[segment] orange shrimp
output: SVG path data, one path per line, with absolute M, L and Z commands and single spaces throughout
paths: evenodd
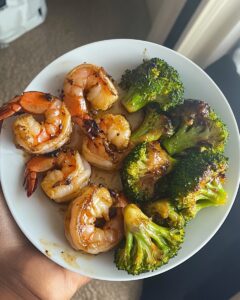
M 63 102 L 58 98 L 46 93 L 33 91 L 29 92 L 25 92 L 21 95 L 14 98 L 9 102 L 3 105 L 0 109 L 0 121 L 8 118 L 18 113 L 24 112 L 28 113 L 17 118 L 14 123 L 13 127 L 16 143 L 30 153 L 38 154 L 49 153 L 63 146 L 68 140 L 72 131 L 71 115 Z M 44 115 L 45 119 L 43 122 L 39 122 L 34 118 L 32 114 L 39 115 Z
M 97 254 L 101 252 L 105 252 L 111 249 L 119 243 L 123 237 L 124 233 L 123 219 L 122 210 L 127 204 L 125 197 L 123 195 L 119 195 L 110 191 L 104 187 L 95 185 L 90 185 L 82 189 L 81 195 L 72 202 L 69 207 L 65 219 L 65 233 L 66 237 L 74 249 L 84 251 L 93 254 Z
M 64 101 L 76 123 L 79 124 L 80 127 L 91 139 L 99 135 L 100 131 L 96 123 L 90 114 L 88 104 L 90 104 L 90 109 L 97 110 L 108 110 L 118 98 L 118 93 L 112 82 L 104 69 L 95 65 L 89 64 L 81 64 L 69 72 L 65 78 L 63 90 L 63 97 Z
M 78 196 L 82 187 L 88 183 L 91 173 L 91 167 L 80 155 L 77 150 L 66 149 L 53 154 L 50 156 L 37 156 L 30 159 L 26 165 L 24 177 L 24 184 L 27 192 L 27 196 L 30 197 L 37 187 L 38 175 L 47 171 L 48 171 L 41 183 L 41 187 L 48 197 L 56 202 L 66 202 Z
M 96 122 L 104 136 L 105 137 L 99 136 L 92 140 L 87 136 L 84 137 L 82 147 L 82 153 L 85 159 L 93 165 L 101 169 L 109 170 L 113 170 L 118 168 L 122 159 L 124 158 L 129 142 L 131 134 L 130 126 L 127 120 L 121 115 L 106 114 L 101 117 L 96 119 Z

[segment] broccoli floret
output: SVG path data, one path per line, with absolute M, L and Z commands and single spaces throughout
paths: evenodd
M 181 228 L 185 225 L 185 221 L 184 218 L 181 213 L 177 209 L 170 199 L 163 199 L 148 203 L 144 206 L 144 212 L 148 215 L 146 216 L 151 217 L 154 222 L 160 225 L 169 227 L 174 228 Z
M 123 186 L 123 190 L 126 195 L 131 202 L 142 202 L 151 200 L 154 194 L 154 186 L 156 181 L 162 176 L 168 173 L 171 169 L 174 163 L 174 161 L 160 146 L 159 142 L 155 141 L 156 142 L 144 142 L 137 145 L 128 155 L 123 162 L 123 166 L 121 172 L 121 178 Z
M 163 111 L 167 111 L 171 107 L 173 107 L 178 104 L 182 103 L 183 99 L 184 89 L 183 84 L 177 71 L 163 60 L 156 58 L 151 58 L 153 59 L 143 61 L 143 63 L 133 70 L 126 70 L 121 79 L 120 86 L 127 92 L 122 101 L 122 103 L 128 112 L 135 112 L 139 110 L 149 103 L 152 102 L 157 102 Z
M 164 264 L 168 262 L 170 258 L 177 254 L 178 249 L 179 249 L 184 237 L 184 229 L 179 229 L 167 228 L 156 224 L 149 218 L 134 204 L 129 204 L 124 209 L 123 216 L 124 214 L 125 244 L 116 251 L 115 258 L 115 262 L 118 268 L 118 269 L 125 270 L 129 273 L 135 275 L 145 272 L 154 270 Z
M 169 193 L 173 201 L 175 201 L 177 207 L 181 212 L 186 220 L 193 218 L 197 213 L 201 209 L 208 206 L 216 206 L 225 204 L 227 197 L 227 195 L 222 185 L 225 180 L 225 174 L 228 166 L 227 159 L 223 154 L 206 151 L 202 152 L 192 151 L 187 156 L 180 160 L 178 162 L 171 175 L 171 180 L 168 187 Z
M 201 209 L 212 206 L 218 206 L 223 205 L 226 203 L 227 195 L 226 191 L 225 191 L 219 178 L 215 178 L 212 182 L 207 183 L 205 189 L 202 189 L 200 193 L 196 196 L 195 201 L 188 207 L 181 210 L 185 220 L 187 221 L 195 217 L 196 215 Z
M 228 131 L 225 125 L 211 108 L 208 104 L 203 101 L 197 100 L 185 100 L 183 104 L 179 106 L 172 110 L 170 114 L 171 119 L 176 123 L 176 133 L 169 138 L 167 138 L 163 141 L 163 145 L 170 155 L 172 155 L 180 153 L 188 148 L 204 146 L 205 147 L 211 147 L 217 152 L 223 152 L 228 135 Z
M 161 137 L 168 137 L 172 135 L 173 133 L 173 127 L 170 119 L 166 116 L 160 112 L 160 111 L 156 105 L 149 105 L 146 110 L 145 117 L 142 124 L 141 124 L 139 128 L 132 133 L 131 138 L 131 143 L 135 144 L 140 143 L 145 141 L 149 142 L 161 139 L 159 138 Z
M 172 172 L 171 172 L 166 175 L 162 177 L 158 180 L 156 182 L 154 188 L 154 198 L 155 200 L 159 199 L 168 198 L 170 197 L 169 187 L 169 183 L 171 180 L 171 178 Z M 176 158 L 174 162 L 174 167 L 171 171 L 173 171 L 178 161 Z

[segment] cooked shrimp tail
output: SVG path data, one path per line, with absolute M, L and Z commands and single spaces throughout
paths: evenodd
M 82 187 L 87 184 L 91 173 L 90 165 L 84 160 L 81 157 L 78 151 L 68 149 L 66 150 L 62 150 L 49 155 L 33 157 L 27 162 L 24 177 L 24 184 L 28 197 L 31 196 L 37 187 L 37 180 L 40 174 L 48 171 L 41 183 L 41 187 L 47 196 L 57 202 L 63 202 L 71 200 L 78 195 Z
M 19 96 L 14 97 L 11 101 L 3 105 L 0 109 L 0 121 L 8 118 L 18 113 L 27 113 L 17 118 L 14 123 L 13 127 L 16 143 L 30 153 L 37 154 L 42 154 L 51 152 L 63 146 L 68 140 L 72 131 L 71 116 L 64 103 L 59 99 L 49 94 L 33 91 L 25 92 Z M 41 115 L 45 117 L 45 121 L 39 122 L 34 118 L 32 114 Z
M 6 119 L 11 116 L 14 115 L 22 110 L 22 108 L 20 104 L 18 103 L 20 98 L 20 96 L 16 96 L 12 101 L 8 103 L 3 105 L 0 109 L 0 120 L 2 120 Z
M 16 114 L 17 113 L 22 112 L 26 112 L 38 114 L 44 113 L 44 112 L 49 106 L 51 101 L 55 100 L 56 98 L 49 94 L 43 93 L 41 92 L 32 91 L 28 92 L 24 92 L 23 94 L 15 96 L 15 97 L 8 102 L 3 105 L 0 109 L 0 120 L 3 120 Z
M 30 197 L 33 193 L 36 190 L 38 181 L 38 177 L 40 173 L 49 170 L 53 167 L 55 163 L 55 158 L 53 157 L 39 156 L 38 157 L 34 157 L 32 158 L 27 162 L 24 174 L 24 180 L 23 184 L 27 193 L 27 196 Z
M 36 172 L 32 172 L 26 169 L 24 173 L 24 177 L 23 186 L 24 186 L 27 193 L 27 197 L 29 197 L 33 194 L 37 187 L 38 183 L 37 173 Z

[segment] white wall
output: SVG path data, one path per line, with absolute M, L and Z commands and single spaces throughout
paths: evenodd
M 175 22 L 183 7 L 187 0 L 145 0 L 149 13 L 152 25 L 148 36 L 148 40 L 156 43 L 163 44 L 166 38 L 170 32 Z
M 150 18 L 152 22 L 153 22 L 153 21 L 157 15 L 158 11 L 161 6 L 162 2 L 167 1 L 165 0 L 146 0 L 146 4 L 148 9 Z
M 174 48 L 177 51 L 183 54 L 195 62 L 203 68 L 205 68 L 214 62 L 227 52 L 238 40 L 240 37 L 240 0 L 202 0 L 196 11 L 180 37 Z

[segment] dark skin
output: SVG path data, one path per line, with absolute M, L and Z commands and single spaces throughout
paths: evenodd
M 89 281 L 89 279 L 67 270 L 54 263 L 33 247 L 29 241 L 24 236 L 17 226 L 10 213 L 7 207 L 1 188 L 0 189 L 0 274 L 0 291 L 1 299 L 15 300 L 19 299 L 30 300 L 40 299 L 45 300 L 66 300 L 71 298 L 78 289 Z

